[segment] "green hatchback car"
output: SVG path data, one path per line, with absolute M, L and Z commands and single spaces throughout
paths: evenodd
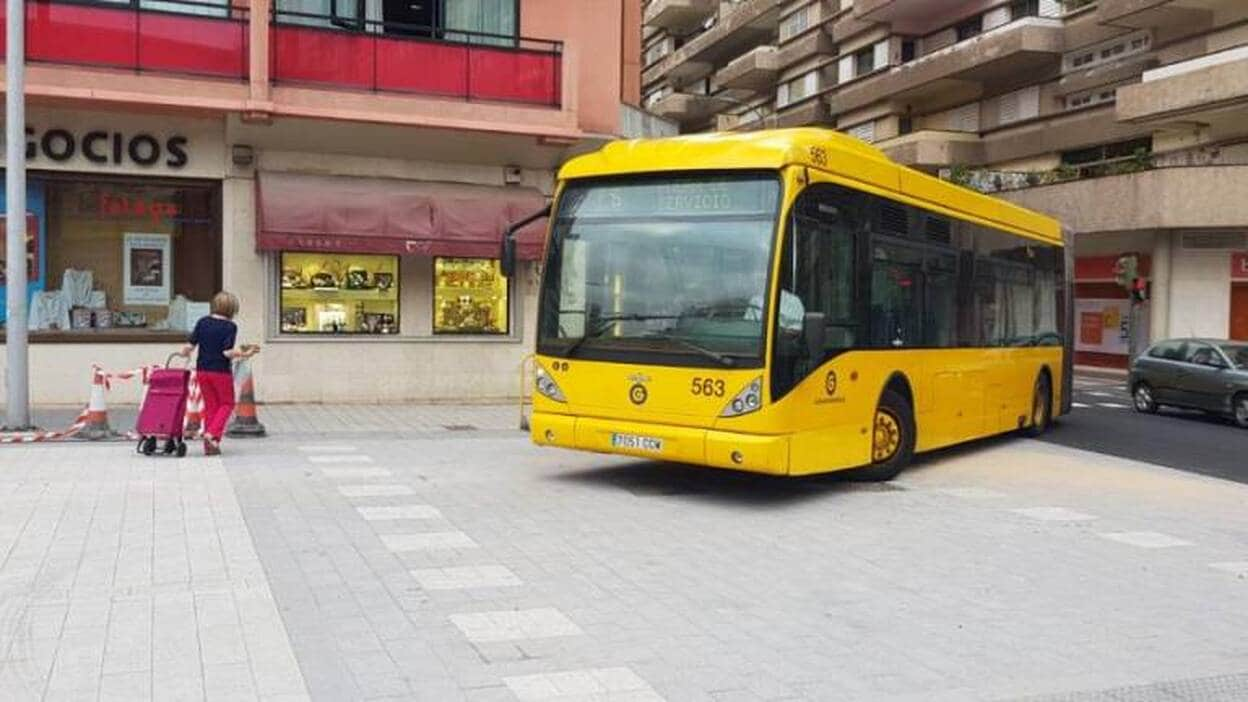
M 1172 339 L 1156 343 L 1132 362 L 1129 378 L 1129 387 L 1136 411 L 1154 413 L 1161 405 L 1200 410 L 1232 418 L 1239 427 L 1248 428 L 1248 342 L 1207 339 Z

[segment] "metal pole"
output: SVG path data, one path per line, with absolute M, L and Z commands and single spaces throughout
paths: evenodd
M 30 427 L 28 369 L 26 205 L 24 65 L 24 34 L 25 0 L 6 0 L 6 196 L 6 271 L 7 291 L 6 352 L 7 426 L 15 430 Z

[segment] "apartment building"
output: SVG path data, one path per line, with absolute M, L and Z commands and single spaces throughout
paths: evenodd
M 119 371 L 165 360 L 219 288 L 241 296 L 240 342 L 263 344 L 255 372 L 262 399 L 270 401 L 368 401 L 515 396 L 519 366 L 532 338 L 543 222 L 521 233 L 522 271 L 509 281 L 495 260 L 504 228 L 543 208 L 551 192 L 555 170 L 570 154 L 619 135 L 641 136 L 653 121 L 639 109 L 640 0 L 432 0 L 428 2 L 228 0 L 28 0 L 26 10 L 32 394 L 34 403 L 80 403 L 90 385 L 90 363 Z M 134 399 L 133 387 L 116 386 L 113 400 Z
M 644 7 L 642 94 L 646 108 L 679 122 L 683 130 L 766 128 L 815 124 L 837 128 L 872 143 L 896 160 L 1059 217 L 1073 233 L 1076 253 L 1077 349 L 1081 362 L 1122 366 L 1126 359 L 1126 294 L 1113 283 L 1113 264 L 1121 254 L 1136 253 L 1151 286 L 1143 336 L 1202 335 L 1248 339 L 1248 197 L 1248 71 L 1248 4 L 1239 0 L 746 0 L 737 2 L 652 0 Z

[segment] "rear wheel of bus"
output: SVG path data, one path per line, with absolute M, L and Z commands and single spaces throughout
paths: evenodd
M 849 478 L 865 481 L 890 481 L 909 464 L 913 456 L 915 444 L 915 425 L 912 406 L 907 398 L 892 388 L 887 388 L 882 392 L 873 420 L 872 431 L 871 466 L 850 471 Z

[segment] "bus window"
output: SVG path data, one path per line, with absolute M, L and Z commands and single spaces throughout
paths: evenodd
M 859 341 L 860 316 L 857 311 L 858 267 L 856 263 L 863 194 L 839 186 L 820 184 L 807 188 L 795 203 L 781 255 L 780 296 L 780 324 L 776 325 L 775 362 L 773 366 L 773 397 L 779 398 L 827 358 L 857 345 Z M 806 349 L 799 334 L 790 333 L 784 322 L 786 308 L 790 317 L 797 311 L 823 313 L 826 327 L 824 352 L 820 358 L 808 358 Z
M 957 327 L 956 299 L 957 295 L 957 256 L 952 252 L 927 252 L 926 263 L 924 313 L 924 346 L 941 348 L 955 346 L 955 335 Z
M 926 283 L 923 268 L 923 254 L 921 250 L 877 238 L 873 249 L 870 319 L 871 325 L 871 343 L 873 347 L 898 348 L 922 345 L 922 301 Z

